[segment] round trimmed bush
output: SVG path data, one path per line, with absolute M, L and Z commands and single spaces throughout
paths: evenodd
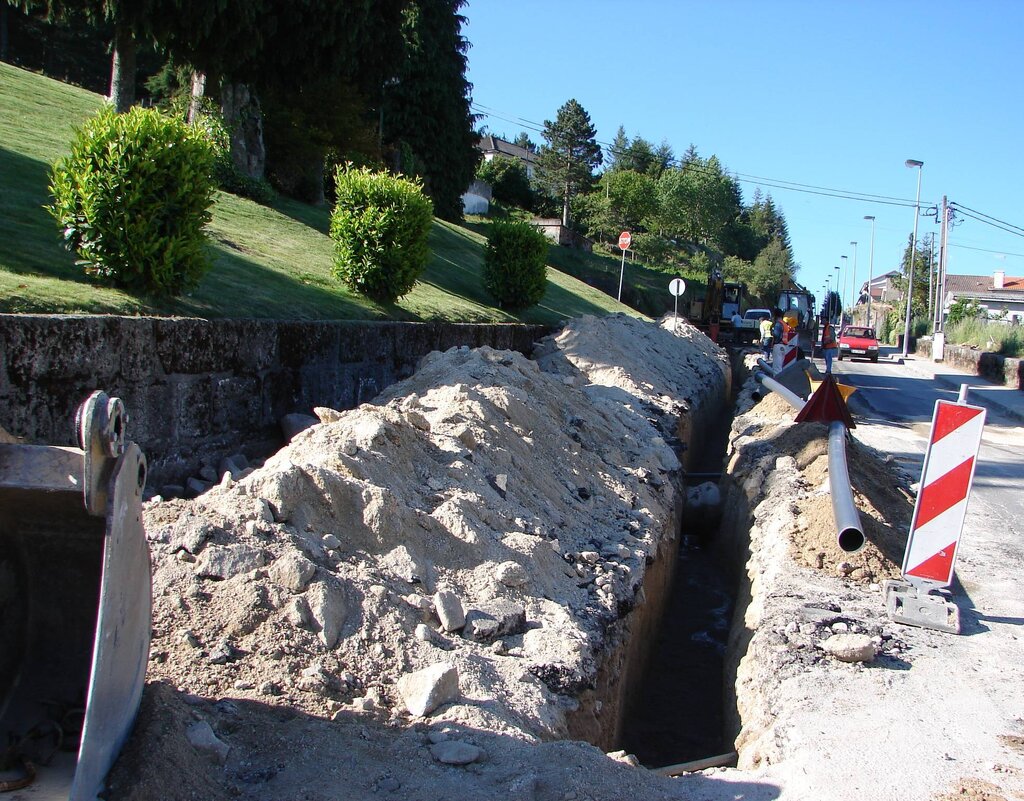
M 545 294 L 547 277 L 546 258 L 548 251 L 548 241 L 545 236 L 525 221 L 501 221 L 493 223 L 484 259 L 483 278 L 485 288 L 495 299 L 499 307 L 505 309 L 523 309 L 538 303 Z
M 333 273 L 352 289 L 380 302 L 393 302 L 409 292 L 425 268 L 429 257 L 428 238 L 433 218 L 433 207 L 417 181 L 359 168 L 340 166 L 335 175 L 336 201 L 331 218 L 330 232 L 335 250 Z
M 107 106 L 76 132 L 69 155 L 56 163 L 51 170 L 52 205 L 47 208 L 61 226 L 66 247 L 79 255 L 78 263 L 86 272 L 113 286 L 140 293 L 173 296 L 196 285 L 211 266 L 206 251 L 205 225 L 210 221 L 215 185 L 213 174 L 215 155 L 208 137 L 201 130 L 153 109 L 134 108 L 120 116 Z

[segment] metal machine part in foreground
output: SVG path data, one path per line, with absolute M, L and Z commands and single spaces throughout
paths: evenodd
M 150 554 L 142 526 L 141 505 L 147 462 L 137 445 L 125 442 L 125 410 L 120 400 L 95 391 L 79 409 L 76 423 L 81 448 L 0 443 L 0 734 L 1 738 L 0 788 L 28 785 L 32 798 L 94 801 L 131 728 L 140 702 L 148 657 L 151 620 Z

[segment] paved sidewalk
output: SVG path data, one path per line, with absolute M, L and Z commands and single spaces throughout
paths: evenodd
M 931 379 L 948 388 L 957 389 L 963 384 L 967 384 L 969 388 L 967 398 L 968 403 L 982 406 L 994 412 L 1003 414 L 1019 422 L 1024 422 L 1024 391 L 998 384 L 983 378 L 958 369 L 944 363 L 937 363 L 924 356 L 912 355 L 903 360 L 900 351 L 895 348 L 882 348 L 881 358 L 903 366 L 910 371 L 922 377 Z

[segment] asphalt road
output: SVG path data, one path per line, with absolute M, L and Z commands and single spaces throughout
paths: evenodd
M 958 556 L 956 593 L 965 624 L 981 625 L 985 615 L 977 610 L 983 606 L 997 612 L 994 617 L 1014 625 L 1016 635 L 1024 635 L 1024 511 L 1021 489 L 1024 479 L 1024 429 L 1015 421 L 989 409 Z M 849 401 L 857 423 L 854 435 L 879 450 L 890 453 L 916 478 L 920 477 L 936 399 L 956 400 L 957 392 L 910 372 L 903 364 L 846 360 L 833 364 L 838 380 L 859 388 Z M 1024 659 L 1024 648 L 1018 648 L 1019 656 Z

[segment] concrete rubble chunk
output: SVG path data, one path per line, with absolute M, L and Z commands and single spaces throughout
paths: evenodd
M 439 590 L 433 597 L 434 607 L 443 629 L 449 632 L 462 629 L 466 622 L 466 613 L 459 597 L 449 590 Z
M 251 572 L 265 565 L 264 553 L 259 549 L 244 545 L 216 546 L 211 545 L 204 549 L 196 570 L 197 575 L 201 577 L 222 580 L 230 579 L 235 576 Z
M 511 587 L 520 587 L 524 585 L 528 582 L 528 576 L 523 566 L 516 562 L 511 561 L 507 561 L 498 565 L 495 572 L 497 580 L 503 585 Z
M 217 764 L 224 764 L 230 751 L 230 746 L 217 737 L 209 723 L 205 721 L 197 721 L 186 728 L 186 737 L 191 746 L 200 754 Z
M 871 637 L 865 634 L 834 634 L 823 641 L 820 646 L 824 651 L 839 660 L 845 662 L 871 662 L 877 654 L 876 646 Z
M 275 583 L 293 593 L 300 593 L 304 591 L 316 572 L 316 565 L 311 561 L 295 551 L 286 554 L 274 562 L 268 571 L 270 578 Z
M 184 550 L 194 555 L 198 555 L 206 543 L 213 539 L 218 530 L 214 525 L 207 520 L 187 514 L 179 518 L 170 529 L 169 545 L 172 552 Z
M 331 423 L 336 422 L 342 419 L 343 413 L 332 408 L 326 407 L 314 407 L 313 411 L 315 416 L 323 423 Z
M 339 641 L 347 616 L 347 604 L 343 589 L 335 579 L 331 578 L 312 584 L 306 593 L 306 597 L 312 619 L 318 631 L 319 636 L 324 645 L 330 649 L 335 647 Z
M 466 636 L 481 642 L 489 642 L 500 637 L 521 634 L 526 630 L 526 620 L 525 609 L 523 605 L 504 599 L 496 599 L 482 604 L 467 613 L 464 632 Z
M 398 680 L 397 689 L 408 711 L 415 716 L 424 716 L 429 714 L 440 706 L 459 697 L 459 681 L 458 672 L 454 665 L 446 663 L 438 663 L 424 669 L 403 675 Z
M 479 760 L 482 755 L 481 749 L 471 744 L 455 740 L 448 740 L 431 744 L 430 751 L 435 760 L 444 764 L 460 766 L 470 764 Z

